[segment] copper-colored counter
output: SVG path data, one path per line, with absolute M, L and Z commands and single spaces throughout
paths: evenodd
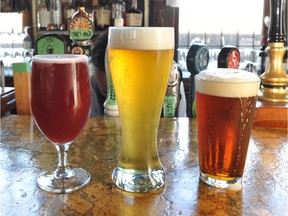
M 288 205 L 288 152 L 287 129 L 253 129 L 244 176 L 242 191 L 231 191 L 210 187 L 199 181 L 196 123 L 195 119 L 182 118 L 174 119 L 161 119 L 158 137 L 159 154 L 163 164 L 167 169 L 167 179 L 165 187 L 157 193 L 139 194 L 132 194 L 123 192 L 115 187 L 111 180 L 111 174 L 118 161 L 119 144 L 121 139 L 119 118 L 91 118 L 85 130 L 71 146 L 69 154 L 70 165 L 77 164 L 88 170 L 92 176 L 91 182 L 84 189 L 68 194 L 50 194 L 39 189 L 35 181 L 36 177 L 41 171 L 57 164 L 57 157 L 55 148 L 39 131 L 30 116 L 7 115 L 1 119 L 0 170 L 0 215 L 100 215 L 204 215 L 287 215 Z

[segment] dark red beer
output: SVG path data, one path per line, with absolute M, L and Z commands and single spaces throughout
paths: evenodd
M 74 141 L 83 129 L 89 117 L 91 104 L 90 85 L 87 58 L 83 56 L 71 55 L 61 55 L 52 57 L 48 55 L 46 56 L 37 56 L 33 58 L 31 81 L 31 107 L 34 118 L 38 126 L 46 137 L 56 144 L 63 144 Z

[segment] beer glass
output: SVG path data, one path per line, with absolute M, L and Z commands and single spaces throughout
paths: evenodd
M 200 172 L 200 179 L 210 185 L 223 188 L 226 188 L 239 185 L 242 188 L 241 184 L 249 142 L 256 104 L 258 89 L 259 91 L 260 80 L 258 76 L 252 73 L 235 69 L 208 69 L 195 76 L 196 98 L 198 137 L 199 160 Z
M 174 28 L 156 27 L 110 27 L 108 39 L 108 55 L 111 73 L 118 105 L 122 132 L 122 139 L 119 164 L 114 170 L 112 176 L 113 180 L 117 187 L 126 191 L 135 192 L 147 192 L 161 188 L 164 184 L 165 180 L 165 171 L 158 157 L 157 144 L 157 131 L 163 102 L 172 65 L 174 50 Z
M 48 170 L 41 173 L 37 179 L 38 186 L 45 191 L 57 193 L 68 193 L 81 188 L 90 181 L 90 174 L 82 168 L 72 167 L 68 165 L 67 157 L 69 146 L 78 136 L 84 128 L 90 113 L 91 101 L 88 65 L 87 57 L 79 55 L 41 55 L 33 57 L 32 65 L 31 84 L 31 106 L 34 119 L 38 127 L 41 131 L 55 146 L 57 150 L 59 159 L 57 169 Z

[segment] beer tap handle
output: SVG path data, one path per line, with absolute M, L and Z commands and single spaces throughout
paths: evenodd
M 196 75 L 197 74 L 201 71 L 206 69 L 208 67 L 209 59 L 209 50 L 207 45 L 202 43 L 194 43 L 189 49 L 186 60 L 187 69 L 192 75 Z
M 188 103 L 187 116 L 191 116 L 196 117 L 195 93 L 195 84 L 194 77 L 203 70 L 207 69 L 209 62 L 209 50 L 207 45 L 202 43 L 194 43 L 189 49 L 186 60 L 187 70 L 191 73 L 190 80 L 189 97 L 188 95 L 187 101 Z
M 222 47 L 222 48 L 218 56 L 218 68 L 232 68 L 237 69 L 239 68 L 240 60 L 240 53 L 237 47 L 233 46 L 228 46 L 229 45 Z

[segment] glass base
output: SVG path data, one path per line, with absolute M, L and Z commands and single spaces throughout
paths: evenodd
M 205 183 L 211 186 L 217 187 L 220 188 L 225 188 L 233 190 L 241 190 L 242 188 L 242 177 L 238 177 L 232 178 L 228 180 L 223 180 L 214 178 L 200 171 L 200 179 Z
M 166 176 L 164 169 L 152 170 L 140 170 L 128 169 L 124 169 L 118 166 L 114 169 L 112 176 L 112 178 L 116 186 L 121 189 L 130 192 L 148 192 L 159 189 L 164 185 Z
M 69 170 L 73 173 L 74 173 L 72 177 L 66 178 L 62 178 L 58 179 L 54 177 L 55 170 L 53 170 L 45 171 L 38 176 L 37 181 L 38 186 L 42 189 L 48 192 L 59 193 L 69 193 L 73 191 L 77 190 L 89 183 L 91 177 L 89 173 L 85 170 L 81 168 L 72 168 Z

